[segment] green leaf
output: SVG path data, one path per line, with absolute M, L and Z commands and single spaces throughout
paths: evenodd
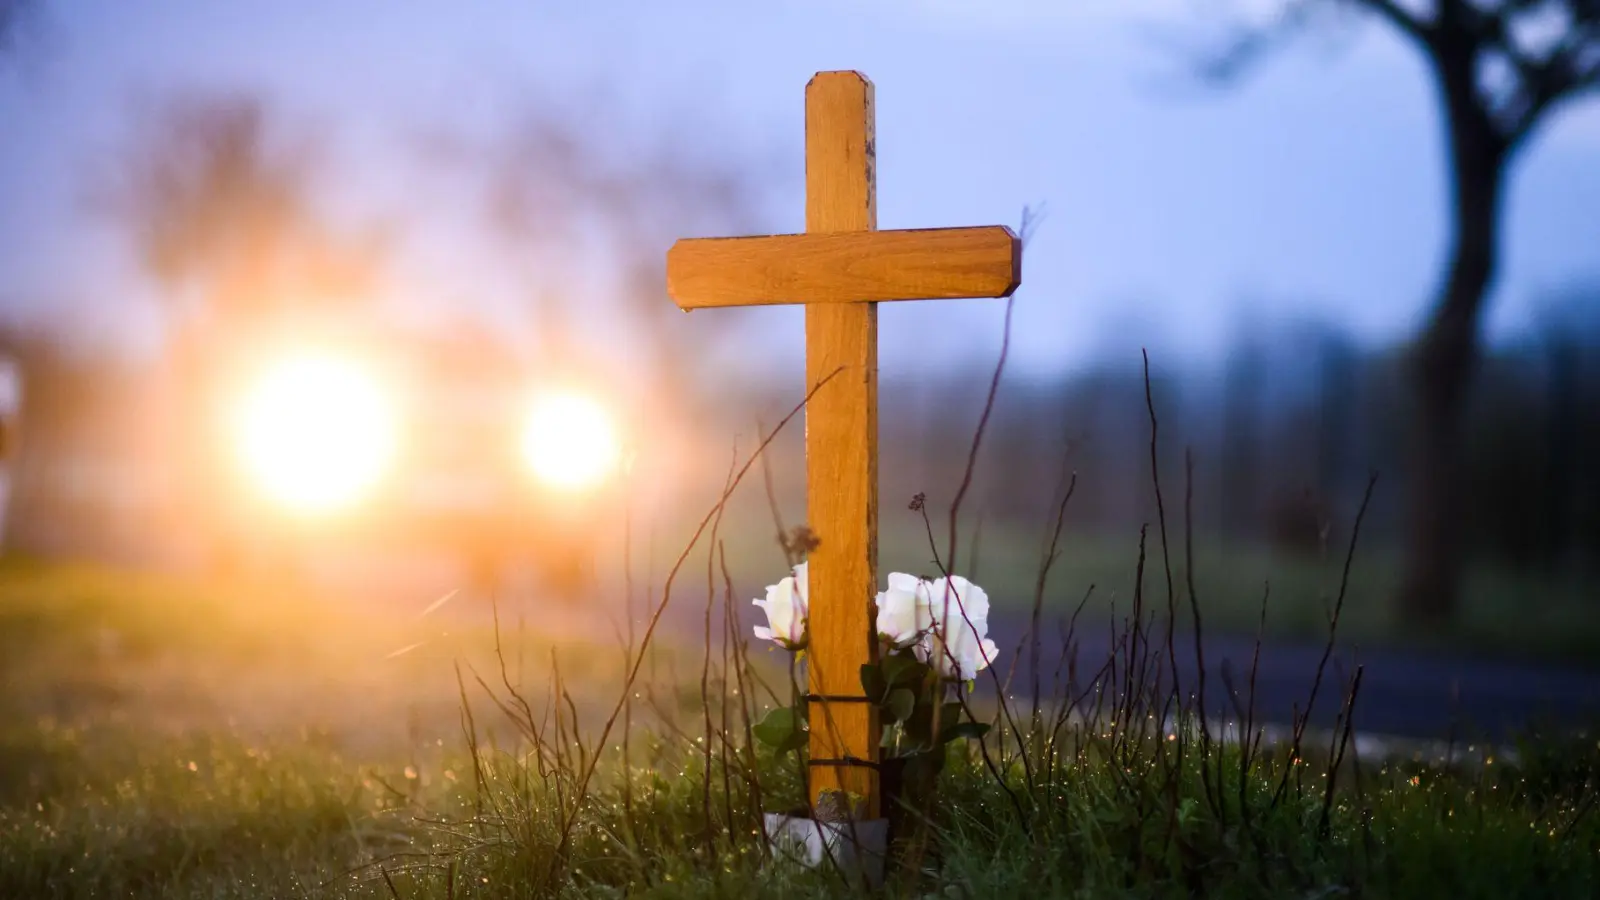
M 788 707 L 780 707 L 772 710 L 751 728 L 756 739 L 774 748 L 780 754 L 800 749 L 806 745 L 808 736 L 804 720 L 795 709 Z
M 883 679 L 889 686 L 914 685 L 918 682 L 920 675 L 927 667 L 909 655 L 891 654 L 883 658 L 881 665 Z
M 963 713 L 963 706 L 958 702 L 944 703 L 940 712 L 939 725 L 941 729 L 947 728 L 961 721 Z
M 902 793 L 905 799 L 920 803 L 935 787 L 938 776 L 944 767 L 945 755 L 939 749 L 908 754 L 905 758 Z
M 888 690 L 888 686 L 882 669 L 879 664 L 867 663 L 861 665 L 860 670 L 861 685 L 866 696 L 872 703 L 882 703 Z
M 968 722 L 956 723 L 942 729 L 940 743 L 946 743 L 959 739 L 981 739 L 991 728 L 990 723 Z
M 1177 820 L 1180 827 L 1186 827 L 1199 818 L 1197 815 L 1199 802 L 1196 798 L 1190 797 L 1182 799 L 1177 812 Z
M 933 737 L 932 730 L 932 707 L 926 701 L 916 703 L 913 711 L 909 717 L 904 720 L 903 730 L 908 740 L 915 746 L 931 746 Z
M 896 688 L 890 692 L 882 708 L 885 720 L 891 723 L 897 723 L 907 720 L 913 714 L 916 704 L 916 698 L 912 691 L 906 688 Z

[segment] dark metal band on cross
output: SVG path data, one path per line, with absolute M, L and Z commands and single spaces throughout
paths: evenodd
M 1021 247 L 1016 235 L 1004 226 L 915 230 L 876 231 L 874 86 L 860 73 L 846 71 L 817 73 L 806 88 L 806 234 L 680 240 L 667 252 L 667 292 L 682 309 L 777 304 L 806 304 L 806 383 L 809 391 L 838 370 L 839 375 L 813 394 L 805 411 L 808 524 L 821 541 L 809 557 L 809 690 L 820 699 L 810 707 L 810 796 L 813 803 L 823 791 L 843 789 L 866 798 L 868 818 L 880 815 L 878 760 L 880 725 L 875 704 L 861 702 L 860 666 L 877 660 L 872 603 L 876 590 L 878 504 L 877 453 L 877 302 L 907 299 L 1006 297 L 1020 284 Z

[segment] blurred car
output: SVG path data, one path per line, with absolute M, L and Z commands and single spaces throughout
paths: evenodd
M 595 546 L 616 524 L 631 442 L 622 425 L 622 393 L 595 373 L 553 363 L 537 367 L 484 337 L 453 338 L 300 321 L 243 331 L 211 344 L 198 388 L 203 435 L 194 435 L 191 490 L 222 565 L 250 558 L 271 566 L 312 553 L 445 554 L 467 566 L 477 587 L 491 588 L 513 569 L 532 567 L 545 587 L 572 595 L 592 579 Z

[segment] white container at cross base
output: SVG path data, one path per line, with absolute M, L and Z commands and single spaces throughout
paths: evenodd
M 826 822 L 806 817 L 767 812 L 764 817 L 767 840 L 774 856 L 813 868 L 832 864 L 853 884 L 863 880 L 873 889 L 881 887 L 884 879 L 888 840 L 888 820 L 884 818 L 861 821 Z

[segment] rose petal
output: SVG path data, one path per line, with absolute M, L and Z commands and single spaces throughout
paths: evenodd
M 895 572 L 888 575 L 888 586 L 891 591 L 897 590 L 911 592 L 915 591 L 922 580 L 910 574 Z

